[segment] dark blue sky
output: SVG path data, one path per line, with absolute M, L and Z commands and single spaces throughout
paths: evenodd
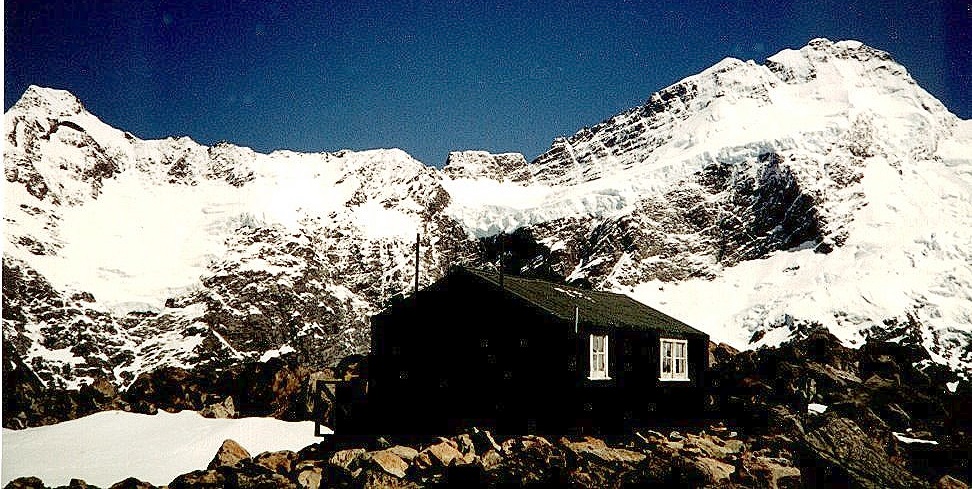
M 542 2 L 402 1 L 392 2 L 338 1 L 300 2 L 205 0 L 182 2 L 6 0 L 5 5 L 4 109 L 8 109 L 30 84 L 66 89 L 78 95 L 90 110 L 106 122 L 146 139 L 185 134 L 206 145 L 222 139 L 263 151 L 283 148 L 304 151 L 400 147 L 428 164 L 442 165 L 449 150 L 476 149 L 523 152 L 529 160 L 545 150 L 555 136 L 570 134 L 645 101 L 651 93 L 730 56 L 760 61 L 783 48 L 799 48 L 812 38 L 856 39 L 891 53 L 917 81 L 963 119 L 972 117 L 971 3 L 964 1 L 790 1 L 656 2 L 548 1 Z

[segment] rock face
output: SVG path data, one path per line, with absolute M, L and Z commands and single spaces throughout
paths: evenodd
M 441 172 L 396 149 L 308 154 L 281 151 L 265 155 L 224 142 L 207 147 L 186 138 L 143 140 L 104 124 L 68 92 L 32 86 L 4 116 L 4 170 L 3 345 L 6 412 L 28 413 L 32 399 L 48 396 L 47 404 L 76 402 L 45 390 L 70 391 L 104 378 L 122 392 L 145 373 L 167 368 L 214 370 L 293 353 L 300 364 L 319 370 L 368 347 L 367 317 L 414 286 L 416 233 L 420 286 L 436 280 L 454 263 L 487 267 L 500 263 L 496 233 L 507 231 L 516 261 L 501 260 L 511 270 L 629 294 L 709 333 L 712 338 L 739 350 L 777 345 L 824 326 L 846 345 L 861 346 L 869 339 L 921 346 L 935 362 L 966 373 L 972 368 L 969 309 L 972 304 L 972 203 L 963 197 L 972 193 L 972 125 L 953 116 L 885 53 L 856 42 L 818 39 L 798 50 L 783 50 L 761 65 L 730 58 L 651 95 L 645 103 L 555 142 L 529 165 L 519 154 L 452 153 Z M 724 297 L 700 309 L 697 297 Z M 245 398 L 233 396 L 235 409 L 245 411 Z M 13 427 L 33 424 L 27 414 Z
M 232 466 L 242 461 L 250 458 L 250 453 L 233 440 L 225 440 L 220 447 L 207 469 L 212 470 L 224 466 Z
M 481 151 L 464 151 L 450 153 L 442 170 L 443 174 L 453 179 L 489 179 L 501 182 L 527 182 L 530 177 L 529 168 L 523 155 L 519 153 L 513 153 L 493 154 Z

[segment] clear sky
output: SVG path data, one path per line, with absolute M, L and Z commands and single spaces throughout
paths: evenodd
M 972 4 L 963 0 L 823 1 L 723 1 L 719 2 L 587 1 L 345 1 L 199 0 L 184 2 L 5 0 L 4 110 L 8 109 L 30 84 L 70 90 L 105 122 L 145 138 L 186 135 L 206 145 L 223 139 L 265 152 L 280 148 L 311 152 L 398 146 L 427 164 L 442 165 L 449 150 L 476 149 L 523 152 L 529 160 L 546 150 L 554 137 L 568 135 L 645 101 L 651 94 L 728 56 L 761 61 L 783 48 L 799 48 L 813 38 L 856 39 L 889 52 L 924 87 L 961 118 L 972 118 Z

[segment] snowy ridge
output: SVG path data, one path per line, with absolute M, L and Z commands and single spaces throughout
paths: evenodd
M 286 151 L 263 154 L 227 143 L 206 147 L 184 137 L 145 141 L 102 123 L 68 92 L 31 87 L 5 116 L 5 186 L 4 311 L 4 336 L 46 382 L 71 386 L 105 371 L 121 382 L 158 365 L 231 362 L 293 349 L 308 362 L 330 362 L 366 346 L 366 316 L 412 285 L 415 235 L 421 234 L 421 282 L 430 283 L 454 263 L 482 264 L 475 238 L 525 227 L 550 253 L 551 266 L 565 277 L 633 295 L 741 349 L 775 344 L 822 325 L 852 346 L 872 337 L 920 343 L 939 361 L 963 372 L 972 368 L 972 125 L 953 116 L 885 53 L 856 42 L 815 39 L 799 50 L 783 50 L 762 64 L 729 58 L 650 96 L 646 103 L 561 139 L 529 165 L 517 154 L 454 152 L 441 172 L 396 149 L 304 154 Z M 80 332 L 86 346 L 74 347 L 64 338 Z M 20 288 L 7 287 L 7 275 L 19 277 Z

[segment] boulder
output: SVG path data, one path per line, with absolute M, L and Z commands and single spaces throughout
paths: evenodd
M 785 460 L 752 455 L 746 452 L 741 459 L 739 473 L 739 480 L 745 485 L 753 487 L 769 489 L 777 489 L 801 487 L 801 470 Z
M 34 477 L 22 477 L 11 480 L 3 489 L 45 489 L 45 486 L 41 479 Z
M 363 489 L 416 489 L 421 486 L 411 481 L 393 476 L 381 469 L 374 467 L 369 467 L 361 472 L 354 482 L 354 486 Z
M 224 400 L 207 405 L 200 411 L 200 415 L 209 418 L 238 418 L 239 414 L 234 404 L 232 396 L 227 396 Z
M 321 486 L 323 478 L 323 469 L 315 466 L 304 466 L 298 468 L 296 472 L 297 474 L 295 480 L 299 489 L 319 489 Z
M 168 484 L 169 489 L 220 489 L 226 487 L 226 480 L 223 474 L 216 470 L 199 470 L 177 476 L 173 481 Z
M 686 480 L 696 483 L 701 486 L 718 486 L 728 482 L 730 477 L 735 471 L 735 467 L 727 463 L 708 457 L 700 457 L 688 458 L 686 466 Z
M 936 489 L 968 489 L 969 486 L 965 483 L 949 475 L 944 475 L 936 481 L 935 485 Z
M 207 468 L 211 470 L 221 466 L 231 466 L 236 464 L 242 460 L 250 458 L 250 454 L 241 446 L 233 440 L 227 439 L 221 445 L 213 459 L 209 464 Z
M 443 467 L 447 467 L 457 461 L 460 463 L 465 463 L 463 455 L 457 448 L 455 443 L 450 440 L 443 439 L 438 443 L 434 444 L 427 447 L 420 452 L 415 459 L 416 466 L 422 468 Z
M 297 489 L 296 483 L 282 475 L 272 471 L 264 467 L 248 461 L 244 461 L 235 466 L 224 466 L 217 470 L 224 474 L 227 487 L 249 488 L 272 489 Z
M 484 453 L 491 449 L 498 452 L 502 449 L 489 431 L 476 428 L 475 427 L 470 435 L 469 435 L 472 442 L 477 453 Z
M 389 474 L 399 478 L 404 478 L 409 466 L 400 456 L 390 449 L 387 449 L 373 452 L 369 452 L 361 456 L 361 461 L 368 466 L 378 468 Z
M 284 451 L 268 452 L 264 452 L 254 457 L 253 462 L 258 465 L 266 468 L 276 473 L 284 475 L 290 474 L 297 461 L 297 453 L 285 450 Z
M 156 486 L 133 477 L 130 477 L 112 485 L 109 489 L 156 489 Z
M 860 487 L 906 488 L 929 487 L 929 484 L 913 475 L 896 460 L 892 459 L 887 453 L 885 443 L 873 438 L 866 433 L 852 420 L 839 417 L 829 411 L 823 415 L 808 419 L 815 424 L 808 427 L 799 447 L 802 451 L 800 457 L 804 482 L 810 485 L 827 485 L 848 484 Z
M 564 438 L 560 439 L 560 445 L 564 447 L 567 453 L 571 453 L 578 459 L 584 458 L 604 463 L 614 463 L 637 464 L 645 460 L 646 456 L 642 453 L 620 448 L 616 448 L 608 447 L 604 441 L 590 437 L 586 437 L 580 441 L 572 442 Z
M 419 453 L 418 450 L 411 447 L 400 445 L 396 445 L 386 449 L 399 457 L 406 462 L 411 463 Z
M 464 433 L 457 436 L 454 440 L 457 448 L 463 455 L 463 461 L 466 463 L 472 463 L 476 456 L 475 444 L 469 434 Z
M 332 473 L 343 478 L 352 478 L 358 475 L 360 471 L 358 467 L 358 460 L 362 455 L 366 453 L 366 450 L 361 448 L 354 448 L 334 452 L 328 460 L 327 465 L 331 470 Z
M 97 486 L 92 486 L 88 484 L 82 479 L 72 478 L 67 486 L 61 486 L 57 489 L 98 489 Z
M 536 484 L 546 484 L 555 486 L 564 485 L 567 481 L 566 476 L 565 457 L 563 451 L 544 438 L 537 436 L 529 435 L 507 439 L 501 446 L 502 462 L 487 473 L 487 482 L 496 485 L 505 486 L 513 484 L 521 485 Z
M 504 461 L 498 450 L 490 449 L 478 458 L 478 465 L 485 471 L 490 471 L 496 468 Z

